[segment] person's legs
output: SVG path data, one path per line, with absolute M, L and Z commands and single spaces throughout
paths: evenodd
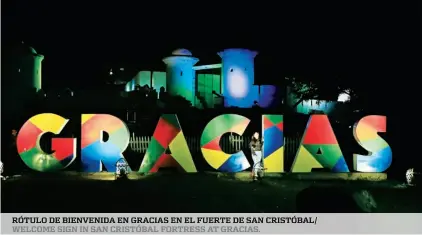
M 260 171 L 262 175 L 262 172 L 261 171 L 263 170 L 262 157 L 262 153 L 261 151 L 257 151 L 256 153 L 258 162 L 257 161 L 256 167 L 256 171 L 255 175 L 258 177 L 260 176 L 259 173 Z
M 259 164 L 259 160 L 260 160 L 257 154 L 255 153 L 256 154 L 252 154 L 253 165 L 252 169 L 253 177 L 257 177 Z
M 258 177 L 258 173 L 261 169 L 262 168 L 261 163 L 262 153 L 259 151 L 255 151 L 255 154 L 253 155 L 254 167 L 254 177 Z

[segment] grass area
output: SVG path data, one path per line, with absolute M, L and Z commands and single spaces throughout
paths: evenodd
M 195 212 L 199 213 L 226 212 L 252 213 L 257 212 L 275 213 L 294 212 L 395 212 L 422 213 L 421 190 L 417 188 L 399 187 L 397 182 L 389 181 L 372 182 L 368 181 L 325 180 L 321 181 L 302 180 L 272 177 L 265 178 L 261 183 L 252 183 L 246 179 L 197 173 L 199 174 L 159 174 L 149 175 L 133 180 L 125 180 L 113 181 L 113 174 L 105 174 L 101 177 L 108 180 L 86 179 L 82 177 L 46 175 L 34 178 L 26 176 L 1 182 L 2 212 L 48 212 L 52 213 L 87 212 L 97 212 L 170 213 L 175 212 L 184 213 Z

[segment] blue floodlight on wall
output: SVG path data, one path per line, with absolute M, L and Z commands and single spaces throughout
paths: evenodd
M 276 86 L 272 85 L 262 85 L 260 86 L 259 99 L 259 106 L 263 108 L 266 108 L 271 107 L 274 102 L 274 97 L 277 91 L 277 90 Z
M 222 58 L 222 91 L 224 98 L 224 107 L 233 107 L 248 108 L 253 107 L 254 101 L 259 100 L 258 87 L 254 86 L 254 59 L 258 52 L 256 52 L 245 49 L 227 49 L 217 54 Z

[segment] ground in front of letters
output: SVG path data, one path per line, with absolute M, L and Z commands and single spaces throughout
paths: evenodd
M 352 213 L 367 212 L 390 213 L 422 213 L 422 188 L 408 186 L 392 181 L 373 182 L 361 181 L 329 180 L 318 181 L 306 180 L 294 180 L 271 178 L 265 178 L 260 182 L 253 182 L 226 177 L 217 177 L 205 174 L 159 174 L 127 180 L 113 180 L 115 175 L 111 174 L 107 176 L 111 180 L 105 180 L 70 176 L 66 178 L 49 175 L 38 177 L 23 176 L 1 182 L 1 213 L 8 213 L 70 213 L 74 212 L 109 213 L 213 213 L 217 212 L 226 213 L 281 213 L 300 212 L 323 213 Z

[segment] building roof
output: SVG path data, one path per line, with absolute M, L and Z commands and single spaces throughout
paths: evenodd
M 192 56 L 192 54 L 189 50 L 185 49 L 181 49 L 183 48 L 175 50 L 172 53 L 173 56 Z

